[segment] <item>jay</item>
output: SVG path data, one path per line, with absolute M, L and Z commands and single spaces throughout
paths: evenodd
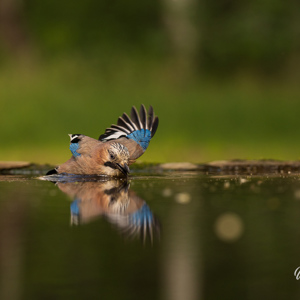
M 148 114 L 143 104 L 138 112 L 134 106 L 132 107 L 130 117 L 125 113 L 118 118 L 117 125 L 111 125 L 111 127 L 106 129 L 105 133 L 101 135 L 98 140 L 81 134 L 69 134 L 70 138 L 70 149 L 72 153 L 72 157 L 66 162 L 52 170 L 48 171 L 47 175 L 60 174 L 98 175 L 114 176 L 118 177 L 123 176 L 127 176 L 130 171 L 129 166 L 133 163 L 144 153 L 148 146 L 151 139 L 154 135 L 158 127 L 159 119 L 154 113 L 152 106 L 149 107 Z

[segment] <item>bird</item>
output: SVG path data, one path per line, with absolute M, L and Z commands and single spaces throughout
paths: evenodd
M 129 166 L 137 160 L 146 150 L 158 127 L 159 119 L 155 114 L 152 106 L 149 107 L 148 112 L 142 103 L 138 112 L 134 105 L 131 109 L 130 117 L 125 113 L 117 119 L 117 125 L 113 124 L 102 133 L 97 140 L 82 134 L 69 134 L 70 138 L 70 149 L 72 156 L 69 160 L 52 170 L 48 171 L 46 175 L 65 174 L 88 175 L 101 175 L 117 177 L 126 177 L 130 171 Z

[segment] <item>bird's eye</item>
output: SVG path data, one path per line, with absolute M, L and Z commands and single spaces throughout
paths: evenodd
M 115 156 L 112 154 L 110 154 L 110 159 L 113 160 L 115 159 Z

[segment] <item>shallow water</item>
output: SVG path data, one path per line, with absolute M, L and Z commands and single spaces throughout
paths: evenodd
M 58 180 L 54 183 L 31 176 L 13 175 L 0 176 L 0 299 L 179 299 L 298 299 L 300 295 L 300 281 L 296 280 L 294 272 L 300 265 L 300 174 L 274 174 L 256 176 L 244 175 L 209 175 L 193 172 L 163 172 L 158 174 L 132 176 L 128 183 L 120 181 L 91 180 L 84 182 Z

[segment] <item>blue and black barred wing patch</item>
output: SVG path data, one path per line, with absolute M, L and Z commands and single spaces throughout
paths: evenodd
M 144 150 L 146 150 L 152 137 L 153 137 L 157 129 L 159 121 L 158 117 L 154 113 L 152 106 L 149 107 L 148 114 L 144 105 L 141 105 L 139 113 L 134 106 L 132 107 L 130 117 L 125 113 L 120 117 L 118 119 L 117 125 L 111 125 L 111 127 L 106 130 L 104 134 L 100 135 L 99 140 L 104 142 L 106 141 L 118 139 L 124 137 L 131 139 L 138 143 Z
M 79 149 L 79 142 L 81 141 L 82 135 L 80 134 L 69 134 L 70 138 L 70 147 L 69 145 L 70 151 L 71 151 L 73 156 L 76 157 L 81 156 L 81 154 L 76 151 Z

